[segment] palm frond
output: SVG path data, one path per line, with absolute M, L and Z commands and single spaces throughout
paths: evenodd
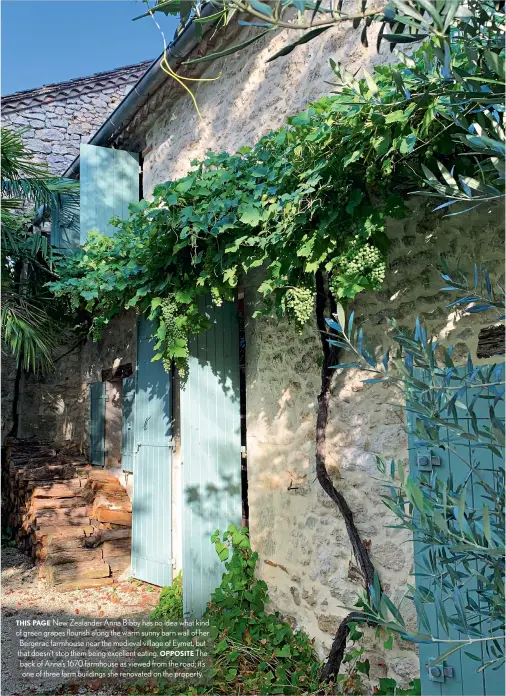
M 52 354 L 58 343 L 56 337 L 56 326 L 50 319 L 42 307 L 17 292 L 10 290 L 2 291 L 1 325 L 3 344 L 8 347 L 14 356 L 17 364 L 21 364 L 24 370 L 47 372 L 53 367 Z

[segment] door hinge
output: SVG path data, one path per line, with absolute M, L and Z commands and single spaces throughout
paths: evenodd
M 426 669 L 428 676 L 429 680 L 442 683 L 447 679 L 454 678 L 454 668 L 446 666 L 444 662 L 440 665 L 426 664 Z M 434 662 L 437 658 L 429 658 L 430 662 Z
M 176 559 L 174 558 L 170 558 L 168 562 L 174 569 L 176 566 Z
M 247 449 L 245 445 L 241 446 L 241 456 L 244 460 L 247 456 Z
M 441 467 L 441 460 L 439 456 L 435 455 L 429 450 L 422 450 L 417 452 L 417 469 L 420 471 L 432 471 L 434 467 Z
M 166 448 L 164 447 L 166 447 L 174 449 L 176 446 L 176 442 L 172 439 L 163 444 L 148 442 L 137 442 L 135 453 L 139 452 L 141 446 L 158 447 Z

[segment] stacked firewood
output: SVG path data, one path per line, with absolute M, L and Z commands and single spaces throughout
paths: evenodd
M 47 443 L 33 438 L 22 440 L 7 440 L 2 471 L 4 501 L 7 517 L 4 523 L 11 533 L 19 549 L 33 558 L 39 566 L 40 575 L 56 588 L 63 590 L 112 584 L 130 565 L 131 526 L 132 514 L 131 502 L 120 481 L 105 470 L 91 467 L 84 458 L 68 449 L 57 451 Z

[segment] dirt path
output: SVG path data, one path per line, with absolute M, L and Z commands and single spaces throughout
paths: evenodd
M 29 685 L 21 679 L 13 665 L 17 651 L 15 633 L 17 620 L 80 616 L 92 618 L 104 617 L 114 619 L 142 614 L 147 615 L 158 601 L 159 589 L 141 582 L 130 580 L 108 587 L 58 592 L 37 578 L 37 570 L 32 565 L 30 560 L 14 548 L 2 548 L 1 568 L 2 638 L 2 669 L 1 696 L 27 696 L 44 694 L 44 682 L 36 683 L 31 679 Z M 120 692 L 100 688 L 100 683 L 90 683 L 87 688 L 69 688 L 67 694 L 94 694 L 94 696 L 104 696 Z M 60 689 L 59 694 L 65 693 Z

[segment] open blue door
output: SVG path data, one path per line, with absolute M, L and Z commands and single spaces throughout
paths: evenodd
M 140 318 L 137 327 L 137 354 L 134 429 L 134 476 L 132 528 L 132 571 L 135 578 L 160 586 L 171 585 L 173 575 L 171 498 L 172 492 L 172 453 L 173 449 L 171 411 L 171 376 L 165 371 L 161 359 L 152 363 L 154 342 L 150 338 L 153 328 L 152 322 Z
M 181 437 L 183 484 L 183 592 L 184 614 L 194 618 L 202 617 L 212 592 L 220 583 L 224 569 L 209 538 L 217 528 L 223 533 L 231 523 L 240 526 L 242 513 L 239 360 L 239 331 L 237 305 L 229 302 L 218 308 L 209 301 L 201 300 L 201 308 L 211 321 L 211 328 L 191 339 L 188 376 L 181 393 Z
M 83 144 L 80 148 L 80 243 L 84 244 L 90 230 L 96 229 L 103 234 L 113 236 L 115 232 L 115 228 L 109 224 L 112 217 L 117 216 L 121 219 L 126 219 L 129 213 L 128 205 L 139 200 L 139 154 L 135 153 L 103 147 Z

